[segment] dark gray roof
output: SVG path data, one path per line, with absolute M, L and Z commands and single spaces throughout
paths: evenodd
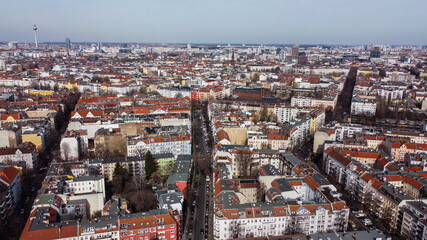
M 265 171 L 268 176 L 279 175 L 280 175 L 280 173 L 278 169 L 274 166 L 270 164 L 265 164 L 267 165 L 263 165 L 262 167 Z
M 326 239 L 335 240 L 386 240 L 386 236 L 382 233 L 377 230 L 374 230 L 370 231 L 355 231 L 349 232 L 327 233 L 322 233 L 310 234 L 309 236 L 314 240 Z

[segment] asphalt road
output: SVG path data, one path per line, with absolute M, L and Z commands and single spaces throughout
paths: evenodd
M 193 227 L 193 234 L 188 238 L 195 239 L 205 239 L 205 226 L 209 223 L 206 219 L 206 193 L 207 195 L 206 186 L 206 175 L 201 171 L 199 171 L 199 175 L 197 179 L 197 186 L 195 199 L 196 203 L 194 214 Z M 200 127 L 200 134 L 199 139 L 202 139 L 198 142 L 199 148 L 198 153 L 201 159 L 204 159 L 206 156 L 206 151 L 207 145 L 206 147 L 205 137 L 203 133 L 204 122 L 200 118 L 201 114 L 199 113 L 195 115 Z
M 205 223 L 206 197 L 206 175 L 205 175 L 201 173 L 199 176 L 198 191 L 197 189 L 196 199 L 196 203 L 194 221 L 193 233 L 194 239 L 204 239 L 204 233 L 205 232 L 201 233 L 201 229 L 205 230 L 205 226 L 206 222 Z

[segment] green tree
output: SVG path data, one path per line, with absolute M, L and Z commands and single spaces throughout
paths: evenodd
M 58 83 L 55 83 L 53 89 L 55 92 L 59 91 L 59 87 Z
M 128 175 L 127 171 L 121 164 L 117 162 L 115 165 L 115 167 L 113 173 L 113 188 L 114 188 L 116 193 L 120 193 L 124 188 L 128 179 Z
M 146 178 L 149 179 L 150 179 L 151 175 L 155 172 L 156 172 L 158 168 L 157 164 L 154 159 L 150 151 L 147 151 L 146 155 L 145 156 L 145 166 Z

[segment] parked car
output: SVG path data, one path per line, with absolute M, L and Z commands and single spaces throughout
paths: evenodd
M 353 212 L 357 218 L 361 218 L 366 217 L 366 214 L 361 210 L 357 211 L 353 211 Z
M 368 226 L 372 225 L 372 221 L 370 219 L 366 218 L 367 219 L 363 219 L 362 222 L 364 225 Z

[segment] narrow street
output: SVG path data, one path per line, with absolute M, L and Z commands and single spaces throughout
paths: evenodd
M 193 169 L 196 173 L 193 178 L 194 182 L 191 182 L 189 194 L 193 194 L 193 196 L 189 196 L 188 206 L 187 219 L 189 219 L 189 224 L 186 224 L 186 228 L 184 232 L 183 239 L 207 239 L 209 234 L 208 233 L 209 229 L 208 225 L 210 218 L 209 212 L 210 202 L 208 197 L 210 197 L 209 190 L 207 190 L 207 182 L 206 169 L 203 169 L 203 166 L 210 165 L 211 161 L 210 156 L 207 152 L 207 136 L 208 138 L 206 123 L 201 110 L 192 110 L 193 124 L 196 124 L 196 129 L 193 129 L 193 165 L 194 165 Z M 196 161 L 194 156 L 198 156 Z M 209 160 L 209 163 L 204 162 Z
M 50 132 L 51 136 L 46 143 L 44 151 L 38 154 L 38 159 L 39 163 L 35 169 L 27 171 L 22 180 L 22 190 L 21 199 L 8 224 L 9 226 L 6 230 L 7 238 L 4 239 L 19 239 L 20 236 L 30 214 L 34 202 L 42 185 L 42 183 L 46 176 L 48 168 L 51 162 L 54 161 L 54 156 L 53 152 L 59 151 L 59 143 L 62 135 L 67 129 L 70 118 L 71 111 L 73 111 L 75 105 L 80 97 L 79 95 L 74 101 L 70 99 L 65 100 L 71 104 L 65 114 L 66 115 L 63 121 L 62 129 L 54 130 Z

